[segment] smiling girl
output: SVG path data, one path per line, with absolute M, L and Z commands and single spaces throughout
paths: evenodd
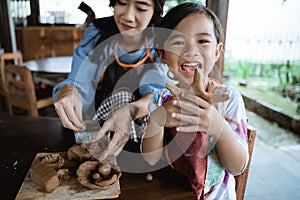
M 242 97 L 236 89 L 218 84 L 207 76 L 212 70 L 222 50 L 222 31 L 220 23 L 215 14 L 205 7 L 195 3 L 183 3 L 170 10 L 162 20 L 161 25 L 163 30 L 157 39 L 159 56 L 162 62 L 167 64 L 171 72 L 167 73 L 179 82 L 176 86 L 180 88 L 181 94 L 175 94 L 165 88 L 158 91 L 150 102 L 149 108 L 151 112 L 150 119 L 145 136 L 142 141 L 142 150 L 144 159 L 151 165 L 155 165 L 160 160 L 165 160 L 179 173 L 187 176 L 192 188 L 198 199 L 236 199 L 234 176 L 243 172 L 248 161 L 246 114 Z M 227 101 L 215 102 L 189 92 L 192 84 L 194 89 L 196 84 L 201 84 L 198 88 L 203 87 L 206 92 L 215 93 L 226 92 L 230 97 Z M 178 151 L 181 155 L 174 156 Z M 200 80 L 193 80 L 200 77 Z

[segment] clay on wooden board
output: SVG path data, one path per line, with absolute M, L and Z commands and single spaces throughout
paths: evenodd
M 106 190 L 110 188 L 118 181 L 122 174 L 118 166 L 112 163 L 112 159 L 108 159 L 106 163 L 102 163 L 96 160 L 83 145 L 74 145 L 68 149 L 67 153 L 64 157 L 59 153 L 53 153 L 41 158 L 40 158 L 33 163 L 29 171 L 31 181 L 42 191 L 46 193 L 50 193 L 54 191 L 60 184 L 60 179 L 69 179 L 72 175 L 77 177 L 78 183 L 90 189 L 97 189 Z

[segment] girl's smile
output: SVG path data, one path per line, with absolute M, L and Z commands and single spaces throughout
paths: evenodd
M 202 66 L 200 62 L 194 61 L 196 62 L 186 62 L 180 65 L 180 67 L 183 72 L 184 73 L 188 76 L 190 76 L 194 77 L 194 73 L 197 68 L 200 68 L 200 70 Z

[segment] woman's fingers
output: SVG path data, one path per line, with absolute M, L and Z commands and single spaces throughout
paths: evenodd
M 82 119 L 82 102 L 76 88 L 74 86 L 70 85 L 65 85 L 60 89 L 58 93 L 58 97 L 55 103 L 54 102 L 55 109 L 64 127 L 77 131 L 79 131 L 85 129 L 85 124 Z
M 113 130 L 114 126 L 113 128 L 113 122 L 111 118 L 109 118 L 109 119 L 105 121 L 105 122 L 97 133 L 95 137 L 92 141 L 92 142 L 96 142 L 100 140 L 101 140 L 101 139 L 108 131 Z
M 67 128 L 71 129 L 75 131 L 79 131 L 85 129 L 85 125 L 83 121 L 79 119 L 78 118 L 75 113 L 73 109 L 66 107 L 65 107 L 62 105 L 57 105 L 56 103 L 55 108 L 55 109 L 61 121 L 63 126 L 66 128 Z
M 117 156 L 122 150 L 125 145 L 129 139 L 129 135 L 125 133 L 121 132 L 115 132 L 114 135 L 111 140 L 108 144 L 108 145 L 98 158 L 100 162 L 106 159 L 109 155 L 113 155 Z

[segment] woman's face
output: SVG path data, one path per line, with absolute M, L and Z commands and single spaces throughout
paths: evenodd
M 214 66 L 215 63 L 219 56 L 219 54 L 222 49 L 222 44 L 218 44 L 214 32 L 214 28 L 213 21 L 209 18 L 203 14 L 195 13 L 183 19 L 174 29 L 164 44 L 164 53 L 160 57 L 162 61 L 168 65 L 170 69 L 181 84 L 184 83 L 190 85 L 192 84 L 195 70 L 196 68 L 200 68 L 204 78 L 204 83 L 208 82 L 207 81 L 208 75 Z
M 118 0 L 114 7 L 114 18 L 116 22 L 117 26 L 119 30 L 122 35 L 130 36 L 132 37 L 141 34 L 147 27 L 151 20 L 154 13 L 154 4 L 153 0 Z

